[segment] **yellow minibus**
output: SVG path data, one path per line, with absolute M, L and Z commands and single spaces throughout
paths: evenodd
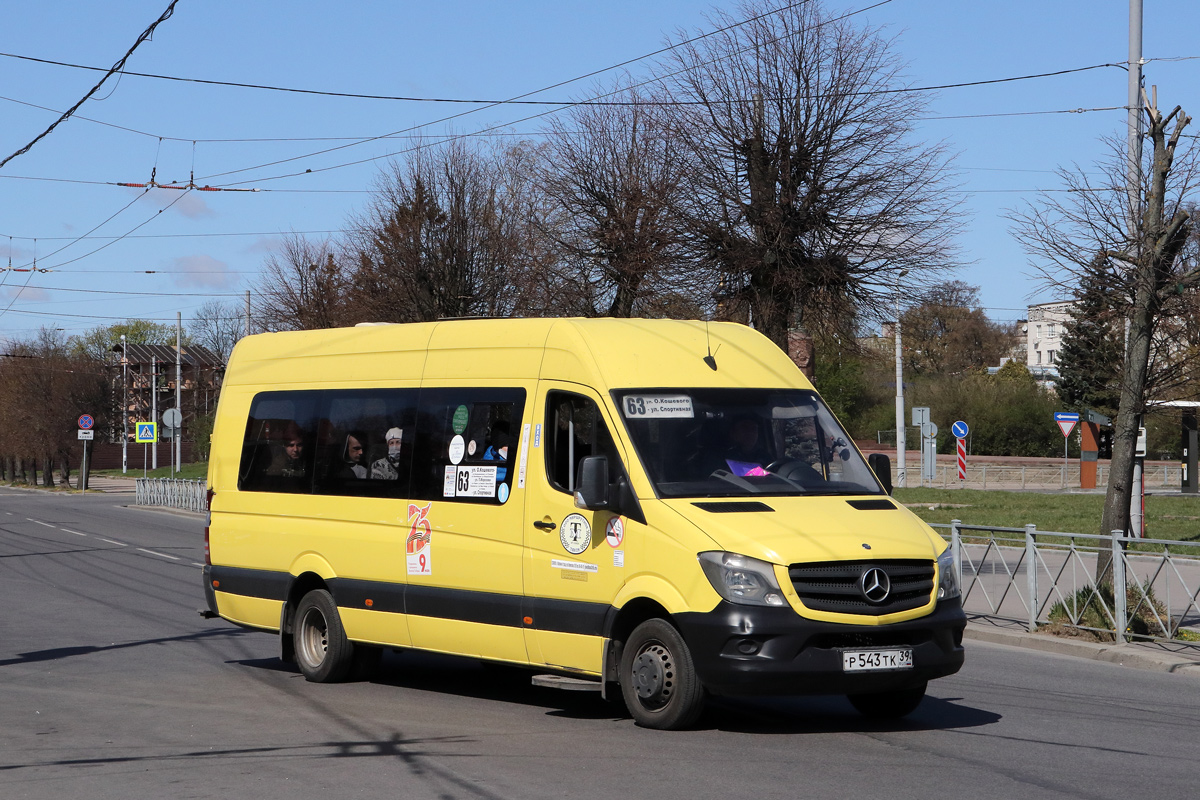
M 209 612 L 237 625 L 279 634 L 283 659 L 294 660 L 308 681 L 328 682 L 368 673 L 384 648 L 439 652 L 519 665 L 621 696 L 637 724 L 660 729 L 684 728 L 696 719 L 708 695 L 844 694 L 866 716 L 897 717 L 916 709 L 930 680 L 956 672 L 962 664 L 964 617 L 954 565 L 941 537 L 891 498 L 888 458 L 867 461 L 812 386 L 786 355 L 757 331 L 732 323 L 614 319 L 505 319 L 381 325 L 249 336 L 238 344 L 229 361 L 212 437 L 204 583 Z

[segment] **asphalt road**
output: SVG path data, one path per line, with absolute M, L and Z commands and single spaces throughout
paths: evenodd
M 375 682 L 334 685 L 310 684 L 275 658 L 276 639 L 200 617 L 201 520 L 121 507 L 131 498 L 60 496 L 0 490 L 0 798 L 379 798 L 748 798 L 1064 798 L 1197 797 L 1196 760 L 1200 752 L 1200 680 L 970 641 L 964 671 L 933 684 L 923 705 L 905 722 L 865 723 L 842 698 L 714 700 L 695 730 L 675 734 L 643 730 L 597 696 L 530 687 L 527 674 L 449 658 L 389 653 Z

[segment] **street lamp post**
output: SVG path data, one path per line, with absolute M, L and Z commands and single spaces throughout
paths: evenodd
M 122 376 L 122 405 L 123 425 L 122 448 L 122 473 L 127 474 L 128 417 L 127 384 L 127 368 L 126 339 L 125 334 L 121 334 Z
M 895 323 L 894 328 L 895 356 L 896 410 L 895 420 L 896 428 L 897 463 L 896 487 L 906 487 L 906 433 L 905 429 L 902 349 L 900 307 L 900 280 L 907 275 L 908 270 L 901 270 L 897 276 L 895 296 Z

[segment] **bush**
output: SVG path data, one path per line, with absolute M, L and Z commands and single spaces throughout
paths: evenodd
M 1066 598 L 1067 602 L 1057 601 L 1051 608 L 1048 616 L 1051 624 L 1046 631 L 1058 635 L 1084 636 L 1098 642 L 1115 642 L 1115 636 L 1107 630 L 1080 630 L 1088 628 L 1103 629 L 1112 627 L 1108 609 L 1113 609 L 1114 595 L 1112 584 L 1108 582 L 1101 584 L 1097 591 L 1089 587 L 1081 589 Z M 1131 639 L 1143 639 L 1163 635 L 1162 624 L 1171 625 L 1167 609 L 1156 598 L 1149 582 L 1138 588 L 1131 586 L 1126 589 L 1126 609 L 1133 612 L 1127 621 L 1126 636 Z

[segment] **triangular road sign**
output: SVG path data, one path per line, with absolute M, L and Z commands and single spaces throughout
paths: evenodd
M 1056 420 L 1056 424 L 1060 427 L 1064 437 L 1068 437 L 1077 423 L 1076 420 Z

